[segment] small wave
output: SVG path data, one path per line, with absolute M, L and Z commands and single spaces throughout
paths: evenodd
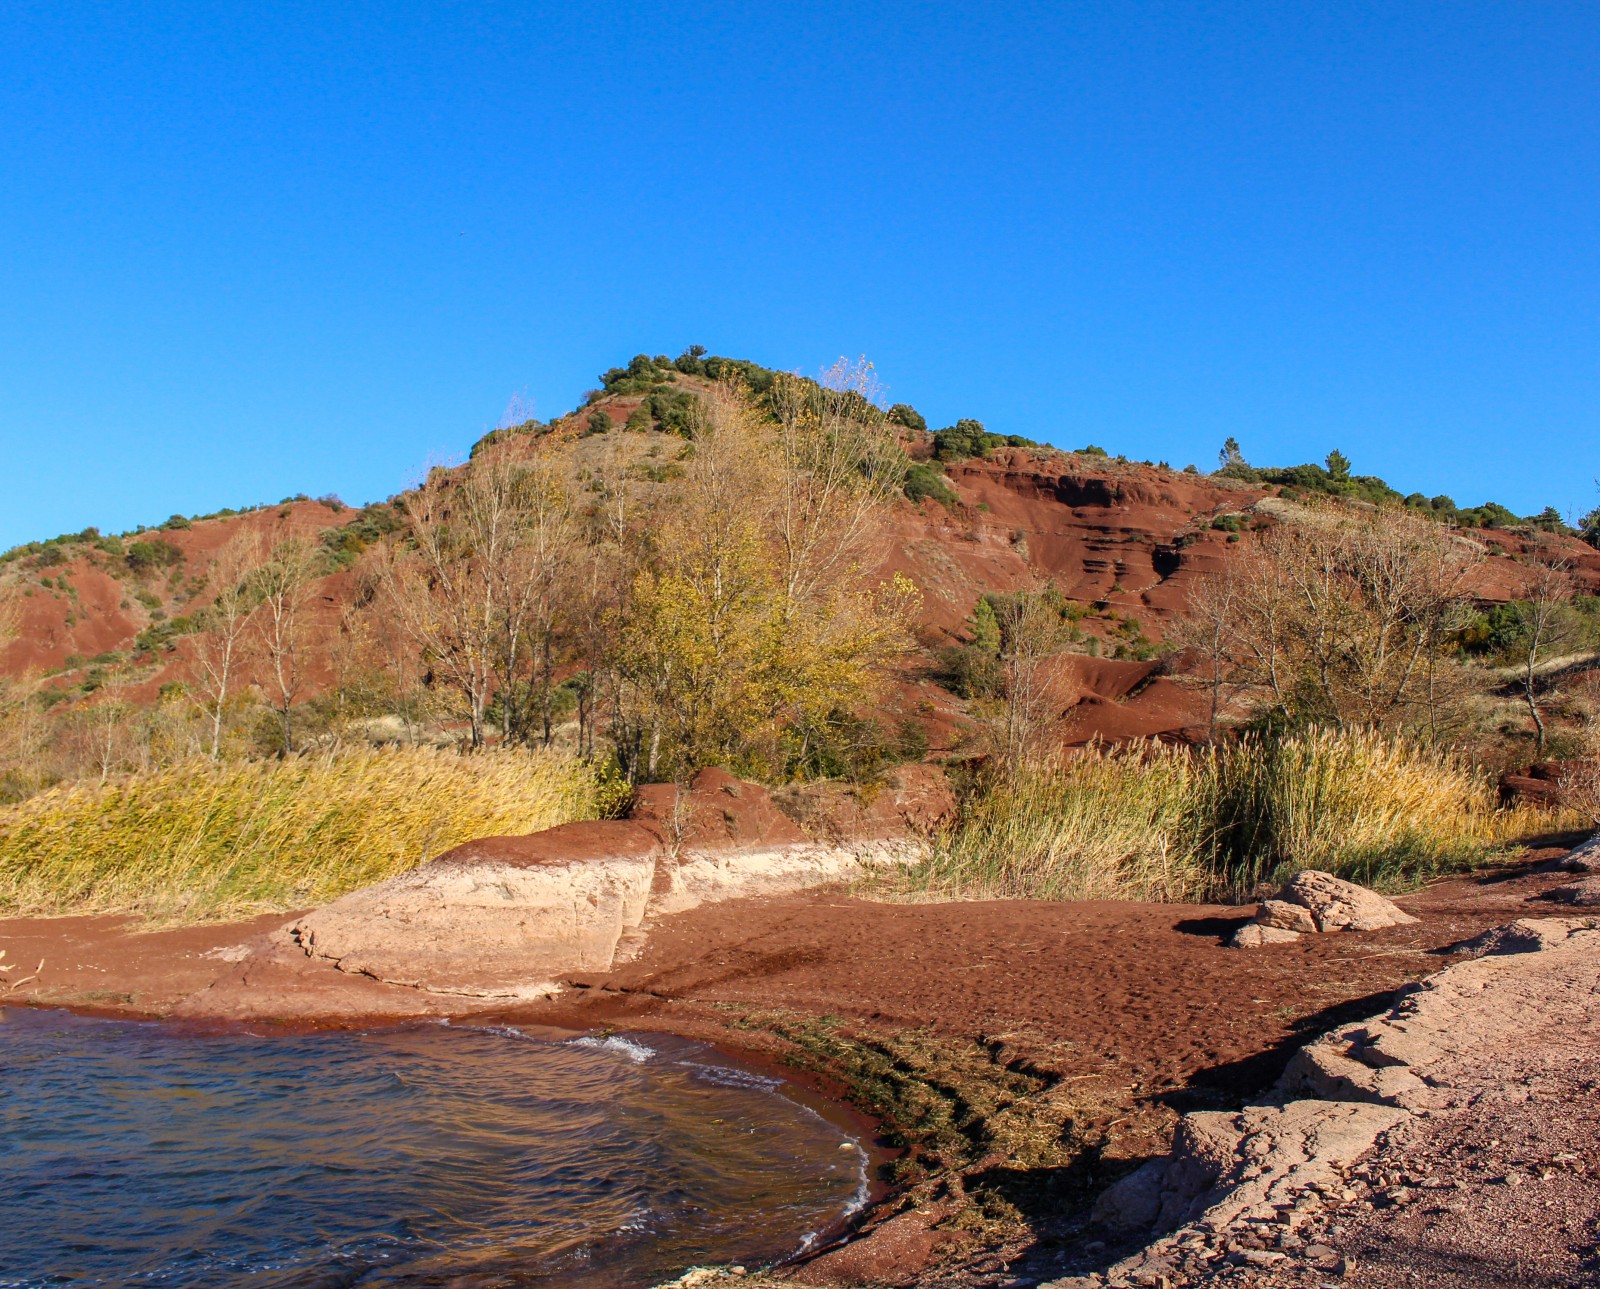
M 867 1207 L 870 1197 L 868 1155 L 859 1142 L 847 1141 L 840 1147 L 849 1146 L 858 1164 L 855 1191 L 825 1232 L 837 1236 L 841 1228 Z M 789 1258 L 798 1258 L 813 1251 L 825 1233 L 823 1228 L 806 1232 Z
M 523 1039 L 527 1037 L 523 1031 L 513 1026 L 505 1025 L 475 1025 L 471 1026 L 462 1026 L 458 1028 L 468 1028 L 501 1037 Z
M 586 1035 L 568 1041 L 571 1045 L 615 1052 L 636 1063 L 644 1064 L 657 1054 L 655 1049 L 633 1039 L 617 1035 L 598 1036 Z
M 711 1065 L 685 1060 L 682 1065 L 694 1072 L 695 1076 L 717 1086 L 768 1091 L 774 1091 L 783 1086 L 783 1079 L 762 1075 L 754 1072 L 716 1065 Z
M 428 1022 L 437 1026 L 470 1032 L 485 1033 L 501 1037 L 520 1039 L 526 1039 L 527 1035 L 521 1030 L 511 1025 L 479 1024 L 470 1022 L 453 1021 L 447 1016 Z

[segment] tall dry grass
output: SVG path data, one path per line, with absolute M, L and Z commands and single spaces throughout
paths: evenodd
M 412 748 L 362 750 L 276 761 L 186 764 L 101 785 L 64 785 L 0 811 L 0 910 L 13 914 L 130 913 L 161 921 L 217 919 L 321 904 L 362 885 L 381 880 L 476 836 L 527 832 L 604 812 L 607 787 L 588 766 L 570 756 L 522 751 L 473 755 Z
M 1200 761 L 1167 749 L 1122 748 L 1084 755 L 1064 764 L 1034 764 L 969 799 L 957 823 L 932 839 L 924 861 L 910 868 L 878 872 L 866 879 L 870 893 L 913 899 L 1192 899 L 1207 891 L 1211 881 L 1192 823 Z
M 985 898 L 1181 900 L 1248 897 L 1302 868 L 1318 868 L 1389 890 L 1484 861 L 1509 840 L 1550 826 L 1549 815 L 1497 811 L 1494 786 L 1487 774 L 1444 751 L 1368 732 L 1320 729 L 1276 739 L 1253 738 L 1198 751 L 1155 745 L 1128 745 L 1033 767 L 971 798 L 957 824 L 933 840 L 921 864 L 868 878 L 867 892 L 896 899 Z

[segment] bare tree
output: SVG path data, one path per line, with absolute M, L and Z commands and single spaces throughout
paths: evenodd
M 1065 650 L 1071 638 L 1071 624 L 1063 617 L 1056 597 L 1045 591 L 1025 591 L 1001 598 L 995 608 L 1001 632 L 1000 662 L 1004 688 L 1004 703 L 1001 727 L 1003 762 L 1006 773 L 1014 777 L 1039 749 L 1041 739 L 1055 721 L 1061 705 L 1054 694 L 1054 662 Z
M 463 697 L 473 747 L 483 747 L 488 709 L 498 689 L 502 698 L 504 734 L 515 728 L 518 683 L 531 629 L 547 630 L 555 610 L 560 568 L 572 539 L 570 514 L 560 482 L 544 460 L 524 461 L 505 449 L 486 453 L 457 475 L 439 468 L 401 504 L 410 523 L 410 546 L 392 545 L 385 578 L 387 603 L 434 673 Z
M 427 697 L 425 665 L 412 635 L 395 615 L 392 591 L 388 581 L 394 556 L 388 547 L 366 551 L 356 573 L 356 610 L 359 615 L 359 627 L 352 630 L 363 652 L 370 660 L 374 678 L 374 688 L 404 727 L 406 741 L 415 746 L 420 740 L 422 727 L 433 706 Z
M 1547 737 L 1539 687 L 1539 665 L 1572 643 L 1573 636 L 1569 606 L 1574 590 L 1568 564 L 1558 563 L 1540 567 L 1528 586 L 1526 599 L 1518 603 L 1517 610 L 1521 628 L 1510 650 L 1518 669 L 1518 686 L 1536 731 L 1536 759 L 1543 759 Z
M 1244 593 L 1242 579 L 1214 574 L 1203 574 L 1190 588 L 1185 615 L 1175 623 L 1170 635 L 1173 642 L 1196 650 L 1205 660 L 1208 670 L 1209 706 L 1208 739 L 1215 739 L 1223 689 L 1234 669 L 1234 656 L 1239 648 L 1238 635 L 1241 599 Z M 1267 674 L 1272 675 L 1269 656 Z
M 1441 717 L 1437 706 L 1448 689 L 1439 684 L 1440 671 L 1448 666 L 1454 635 L 1468 618 L 1467 578 L 1483 551 L 1435 522 L 1397 511 L 1310 508 L 1270 533 L 1256 551 L 1244 554 L 1224 575 L 1233 582 L 1239 656 L 1251 683 L 1283 712 L 1342 724 L 1380 728 L 1434 729 Z
M 281 728 L 281 754 L 287 756 L 293 753 L 293 704 L 304 683 L 304 653 L 311 582 L 317 571 L 318 554 L 307 539 L 288 536 L 272 546 L 252 580 L 260 603 L 256 613 L 256 626 L 265 657 L 267 676 Z
M 196 684 L 204 701 L 199 705 L 209 726 L 210 758 L 219 759 L 225 713 L 244 660 L 247 632 L 260 599 L 258 589 L 251 580 L 266 559 L 266 543 L 258 531 L 246 529 L 234 537 L 211 562 L 208 577 L 214 588 L 213 600 L 204 613 L 205 629 L 194 637 Z
M 499 593 L 505 607 L 501 680 L 504 701 L 503 734 L 508 737 L 528 738 L 535 706 L 544 746 L 551 744 L 557 628 L 570 586 L 578 533 L 566 488 L 548 454 L 538 453 L 515 464 L 521 472 L 516 488 L 522 511 L 519 557 L 506 561 Z M 520 666 L 519 647 L 524 644 L 530 651 L 532 704 L 521 704 L 518 693 Z
M 898 493 L 904 481 L 906 458 L 882 407 L 882 391 L 871 364 L 862 358 L 853 363 L 841 358 L 815 382 L 783 373 L 777 377 L 769 398 L 777 421 L 776 444 L 781 462 L 781 486 L 775 498 L 773 524 L 782 561 L 782 588 L 789 603 L 802 601 L 824 586 L 836 585 L 848 567 L 863 560 L 867 542 L 881 524 L 885 502 Z
M 128 762 L 135 740 L 134 711 L 126 700 L 127 678 L 123 673 L 113 672 L 103 677 L 92 695 L 68 712 L 63 732 L 72 761 L 70 768 L 77 774 L 91 773 L 102 783 Z

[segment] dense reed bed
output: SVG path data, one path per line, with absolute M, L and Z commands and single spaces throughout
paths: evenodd
M 612 788 L 586 765 L 568 756 L 524 751 L 461 755 L 424 749 L 385 749 L 249 762 L 195 762 L 107 783 L 64 785 L 0 811 L 0 911 L 12 914 L 131 913 L 162 921 L 218 919 L 321 904 L 362 885 L 386 878 L 475 836 L 527 832 L 603 813 Z
M 1252 737 L 1202 750 L 1144 744 L 1097 750 L 1031 768 L 972 796 L 957 823 L 933 840 L 921 865 L 870 879 L 866 891 L 891 898 L 1001 898 L 1182 900 L 1246 897 L 1302 868 L 1319 868 L 1390 890 L 1486 860 L 1504 843 L 1556 823 L 1548 814 L 1498 811 L 1492 778 L 1448 752 L 1367 732 L 1322 729 L 1274 739 Z

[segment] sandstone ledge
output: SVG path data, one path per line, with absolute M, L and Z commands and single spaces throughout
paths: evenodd
M 465 844 L 416 869 L 355 892 L 298 918 L 275 934 L 256 959 L 300 954 L 345 973 L 428 995 L 504 1000 L 530 999 L 556 991 L 568 973 L 607 971 L 637 948 L 650 919 L 720 900 L 791 892 L 848 878 L 867 865 L 909 862 L 918 855 L 918 832 L 947 815 L 954 803 L 941 771 L 910 765 L 895 772 L 881 790 L 866 796 L 833 786 L 802 798 L 810 813 L 781 810 L 766 789 L 715 769 L 700 772 L 686 790 L 672 785 L 644 786 L 628 819 L 570 824 L 529 835 L 485 838 Z

